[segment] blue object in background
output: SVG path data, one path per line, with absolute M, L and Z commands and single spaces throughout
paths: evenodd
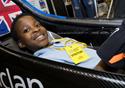
M 83 18 L 83 14 L 80 6 L 80 0 L 72 0 L 72 4 L 74 16 L 77 18 Z
M 81 0 L 82 4 L 85 8 L 87 16 L 87 17 L 92 18 L 94 18 L 96 15 L 95 7 L 94 0 Z

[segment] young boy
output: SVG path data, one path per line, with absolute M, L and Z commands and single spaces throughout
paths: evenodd
M 92 49 L 87 48 L 85 44 L 83 43 L 81 43 L 73 39 L 69 38 L 56 39 L 51 41 L 48 40 L 48 36 L 46 28 L 39 23 L 34 17 L 28 14 L 21 14 L 15 19 L 12 25 L 12 34 L 14 39 L 17 43 L 20 48 L 26 48 L 34 52 L 34 55 L 38 57 L 47 59 L 51 60 L 68 64 L 80 66 L 80 67 L 91 68 L 91 69 L 96 67 L 96 66 L 100 61 L 100 59 L 96 53 L 96 51 Z M 74 56 L 77 59 L 76 61 L 74 58 Z M 80 57 L 82 58 L 79 58 Z

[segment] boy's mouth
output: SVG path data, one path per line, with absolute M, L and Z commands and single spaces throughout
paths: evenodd
M 45 34 L 35 34 L 37 35 L 33 36 L 33 40 L 39 40 L 40 41 L 45 39 L 46 38 Z

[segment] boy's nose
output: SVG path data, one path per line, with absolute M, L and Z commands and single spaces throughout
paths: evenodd
M 35 28 L 34 26 L 33 32 L 36 32 L 40 30 L 39 28 Z

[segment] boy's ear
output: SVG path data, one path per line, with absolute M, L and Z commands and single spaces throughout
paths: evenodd
M 26 45 L 19 41 L 18 44 L 19 47 L 21 48 L 25 48 L 26 46 Z

